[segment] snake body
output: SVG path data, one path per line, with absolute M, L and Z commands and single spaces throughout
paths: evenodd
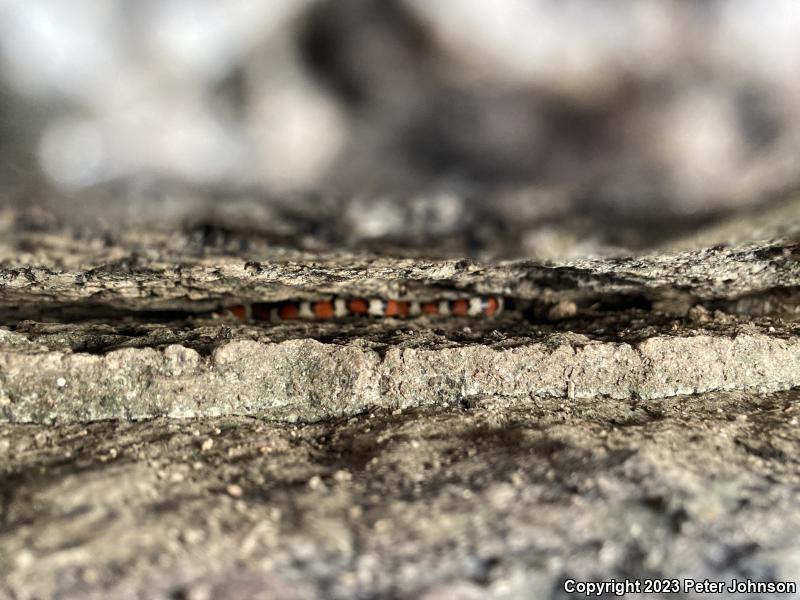
M 219 311 L 218 316 L 238 319 L 244 321 L 266 321 L 275 322 L 299 320 L 324 320 L 337 318 L 358 317 L 410 318 L 423 316 L 492 317 L 502 313 L 504 306 L 503 297 L 493 296 L 474 296 L 455 299 L 423 301 L 374 298 L 345 298 L 339 297 L 314 301 L 308 300 L 264 303 L 260 302 L 227 306 Z

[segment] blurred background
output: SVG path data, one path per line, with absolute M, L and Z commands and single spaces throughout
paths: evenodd
M 690 2 L 671 0 L 527 0 L 430 2 L 425 0 L 227 0 L 0 0 L 0 200 L 9 205 L 44 206 L 64 219 L 110 226 L 142 221 L 160 226 L 216 227 L 253 232 L 280 244 L 309 248 L 363 248 L 419 254 L 558 257 L 646 250 L 737 214 L 752 215 L 788 197 L 800 181 L 800 2 L 791 0 L 729 0 Z

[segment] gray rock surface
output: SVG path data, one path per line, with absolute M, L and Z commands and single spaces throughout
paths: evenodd
M 6 219 L 0 261 L 0 596 L 12 598 L 225 598 L 564 598 L 564 579 L 657 578 L 800 580 L 800 471 L 797 458 L 800 357 L 796 296 L 800 278 L 797 244 L 788 239 L 613 259 L 592 258 L 555 262 L 393 258 L 364 251 L 331 253 L 282 248 L 232 233 L 198 240 L 192 230 L 114 229 L 103 235 L 12 216 Z M 515 305 L 497 319 L 350 319 L 339 322 L 244 323 L 212 318 L 207 312 L 225 303 L 332 295 L 454 297 L 468 293 L 502 293 Z
M 365 251 L 303 250 L 275 243 L 268 235 L 238 230 L 214 229 L 201 231 L 176 229 L 175 223 L 155 227 L 113 228 L 101 235 L 72 227 L 51 225 L 49 213 L 41 223 L 14 210 L 0 214 L 0 232 L 4 233 L 0 248 L 0 303 L 6 308 L 36 304 L 48 307 L 77 302 L 133 310 L 164 309 L 202 310 L 222 301 L 273 300 L 334 294 L 355 295 L 451 295 L 460 290 L 497 294 L 524 299 L 580 299 L 599 294 L 645 294 L 652 300 L 712 301 L 800 285 L 800 249 L 796 236 L 724 246 L 614 258 L 581 258 L 546 261 L 520 260 L 486 261 L 451 258 L 398 257 Z M 778 223 L 785 219 L 780 211 L 773 216 Z M 718 233 L 713 230 L 709 237 L 718 241 Z
M 363 253 L 317 253 L 253 246 L 236 251 L 195 247 L 187 236 L 120 231 L 106 241 L 77 236 L 73 230 L 9 230 L 0 266 L 0 309 L 10 329 L 0 330 L 0 419 L 19 422 L 43 423 L 122 419 L 243 415 L 301 421 L 354 415 L 371 407 L 457 406 L 481 397 L 656 398 L 721 390 L 769 392 L 792 388 L 800 384 L 800 344 L 793 318 L 792 290 L 800 286 L 799 246 L 787 240 L 618 259 L 584 259 L 561 262 L 396 259 Z M 325 323 L 244 324 L 210 319 L 207 312 L 227 303 L 321 297 L 327 295 L 438 298 L 465 293 L 491 293 L 506 296 L 518 305 L 496 319 L 349 320 Z M 759 306 L 762 319 L 738 318 Z M 770 295 L 784 291 L 783 303 L 770 302 Z M 559 316 L 565 302 L 573 309 Z
M 564 580 L 696 579 L 800 582 L 800 186 L 800 2 L 743 0 L 607 2 L 572 0 L 274 2 L 31 0 L 0 4 L 0 600 L 101 599 L 150 600 L 582 598 L 563 591 Z M 347 319 L 315 322 L 239 322 L 218 309 L 243 303 L 347 297 L 454 299 L 479 294 L 503 296 L 508 310 L 494 318 Z M 723 598 L 684 590 L 661 598 Z M 797 593 L 738 596 L 787 598 Z
M 564 598 L 563 579 L 655 578 L 796 580 L 800 567 L 798 398 L 795 391 L 772 395 L 719 393 L 660 400 L 534 398 L 519 402 L 487 398 L 470 408 L 442 411 L 383 411 L 311 425 L 281 425 L 250 418 L 171 419 L 48 426 L 0 425 L 0 454 L 3 463 L 0 547 L 0 593 L 13 598 L 420 598 Z
M 797 337 L 731 329 L 731 335 L 691 331 L 648 337 L 636 343 L 593 341 L 581 334 L 550 335 L 539 341 L 511 339 L 499 332 L 497 343 L 459 343 L 421 332 L 406 332 L 402 342 L 375 350 L 360 336 L 345 343 L 322 343 L 312 339 L 292 339 L 276 343 L 246 339 L 224 340 L 207 356 L 181 344 L 170 344 L 162 349 L 138 346 L 97 353 L 52 350 L 34 342 L 36 336 L 5 332 L 0 353 L 0 414 L 6 420 L 24 423 L 82 422 L 111 419 L 136 420 L 161 416 L 188 417 L 243 415 L 305 422 L 357 414 L 376 406 L 390 409 L 429 406 L 457 407 L 488 396 L 530 400 L 537 397 L 576 398 L 650 399 L 720 390 L 767 392 L 800 387 L 800 341 Z M 219 330 L 205 334 L 221 339 Z

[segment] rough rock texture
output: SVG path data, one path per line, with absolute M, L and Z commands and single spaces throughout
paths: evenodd
M 137 423 L 120 421 L 57 427 L 2 424 L 0 450 L 3 464 L 0 547 L 0 594 L 16 598 L 355 598 L 564 598 L 563 579 L 665 578 L 796 580 L 800 569 L 798 394 L 790 392 L 775 395 L 711 394 L 655 401 L 530 399 L 516 404 L 491 399 L 464 410 L 375 412 L 348 419 L 304 426 L 272 424 L 249 418 L 161 419 Z
M 9 211 L 0 215 L 0 232 L 4 233 L 0 248 L 0 302 L 4 308 L 37 304 L 40 309 L 76 302 L 136 310 L 153 309 L 201 310 L 225 298 L 235 300 L 266 300 L 318 296 L 322 294 L 451 294 L 459 290 L 501 294 L 517 298 L 582 298 L 595 294 L 645 294 L 653 300 L 681 298 L 692 300 L 728 299 L 761 291 L 800 286 L 800 247 L 794 237 L 683 251 L 618 258 L 582 258 L 546 262 L 526 260 L 484 261 L 455 258 L 395 257 L 363 251 L 309 251 L 278 245 L 269 235 L 209 226 L 187 231 L 164 228 L 111 229 L 102 235 L 73 228 L 58 226 Z
M 5 332 L 0 357 L 0 415 L 9 421 L 42 423 L 151 418 L 160 416 L 183 417 L 242 415 L 304 421 L 353 415 L 373 407 L 400 408 L 427 406 L 457 406 L 490 396 L 529 400 L 537 397 L 578 398 L 650 399 L 720 390 L 767 392 L 800 387 L 800 339 L 793 337 L 733 331 L 731 336 L 695 332 L 647 338 L 638 343 L 593 342 L 583 335 L 552 335 L 540 342 L 500 339 L 492 344 L 448 344 L 429 336 L 408 334 L 404 343 L 378 352 L 361 337 L 344 344 L 324 344 L 312 339 L 296 339 L 275 343 L 241 339 L 220 343 L 208 357 L 177 343 L 158 350 L 151 347 L 125 348 L 101 354 L 51 350 L 31 342 L 29 336 Z
M 797 322 L 800 257 L 796 241 L 785 239 L 625 258 L 552 262 L 393 258 L 364 251 L 328 253 L 278 247 L 264 237 L 221 229 L 113 229 L 103 234 L 57 225 L 29 213 L 4 216 L 0 264 L 0 596 L 12 598 L 153 598 L 197 600 L 211 598 L 563 598 L 562 580 L 660 577 L 797 581 L 800 577 L 800 484 L 797 389 L 800 385 L 800 334 Z M 497 319 L 358 319 L 313 323 L 243 323 L 211 318 L 207 311 L 230 302 L 308 298 L 329 294 L 452 297 L 473 292 L 503 294 L 513 306 Z
M 242 415 L 305 421 L 353 415 L 373 407 L 457 406 L 481 397 L 658 398 L 720 390 L 769 392 L 800 385 L 800 342 L 794 322 L 794 290 L 800 286 L 800 249 L 795 242 L 781 241 L 618 259 L 585 259 L 562 263 L 400 259 L 353 253 L 324 254 L 249 245 L 234 252 L 224 246 L 196 247 L 190 235 L 150 233 L 133 244 L 137 232 L 120 233 L 99 242 L 68 229 L 9 230 L 0 270 L 0 310 L 11 330 L 0 330 L 0 417 L 10 421 L 42 423 L 159 417 Z M 213 321 L 205 312 L 228 302 L 318 297 L 324 294 L 438 297 L 466 292 L 503 294 L 517 305 L 498 319 L 347 320 L 337 323 L 249 324 Z M 760 320 L 736 318 L 737 312 L 762 316 Z M 574 308 L 561 315 L 557 309 L 565 303 Z
M 582 598 L 563 592 L 563 580 L 642 578 L 800 581 L 800 168 L 800 2 L 745 0 L 598 2 L 594 0 L 449 0 L 270 1 L 0 1 L 0 600 L 105 599 L 157 600 Z M 508 310 L 496 318 L 343 319 L 324 322 L 239 322 L 218 309 L 246 303 L 338 297 L 452 299 L 478 294 L 503 296 Z M 729 595 L 676 593 L 661 598 L 721 598 Z

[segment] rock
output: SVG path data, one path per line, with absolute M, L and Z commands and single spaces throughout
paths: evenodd
M 278 590 L 271 597 L 323 598 L 382 597 L 524 597 L 561 598 L 564 579 L 684 578 L 792 580 L 798 571 L 796 540 L 800 533 L 796 494 L 800 479 L 797 392 L 769 394 L 719 392 L 652 400 L 596 398 L 571 400 L 486 398 L 474 409 L 410 409 L 397 416 L 380 409 L 351 418 L 291 426 L 245 417 L 99 422 L 53 426 L 1 424 L 0 435 L 14 450 L 4 455 L 0 595 L 12 597 L 172 597 L 230 588 Z M 188 456 L 196 457 L 198 427 L 204 436 L 219 428 L 218 442 L 201 456 L 202 470 L 184 470 Z M 116 461 L 100 461 L 112 445 L 120 451 Z M 158 477 L 158 471 L 187 473 L 184 478 Z M 32 439 L 45 430 L 47 443 L 37 448 Z
M 800 344 L 794 298 L 800 279 L 797 244 L 789 239 L 613 259 L 587 258 L 557 262 L 395 258 L 363 252 L 327 253 L 252 245 L 203 250 L 157 231 L 129 229 L 98 244 L 46 229 L 8 232 L 0 266 L 0 455 L 0 596 L 22 598 L 325 598 L 564 597 L 564 580 L 663 578 L 792 580 L 800 567 L 794 550 L 800 527 L 797 517 Z M 209 312 L 228 303 L 335 295 L 461 295 L 474 293 L 499 294 L 509 299 L 509 310 L 496 318 L 347 319 L 343 321 L 262 323 L 213 318 Z

